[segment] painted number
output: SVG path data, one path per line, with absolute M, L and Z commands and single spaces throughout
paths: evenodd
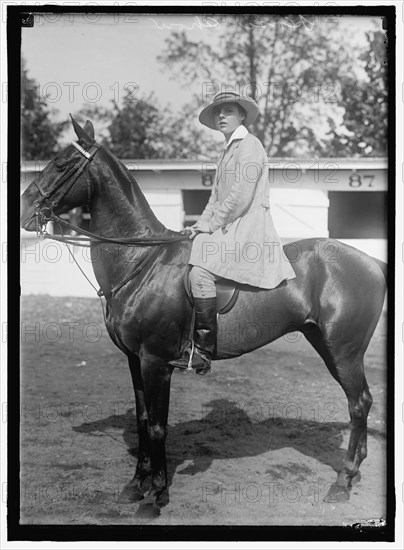
M 202 175 L 202 185 L 205 187 L 211 187 L 213 184 L 214 174 L 204 173 Z
M 349 186 L 353 188 L 357 188 L 362 187 L 363 183 L 365 187 L 373 187 L 373 185 L 374 175 L 364 175 L 363 178 L 358 174 L 354 173 L 349 178 Z M 364 181 L 361 180 L 363 179 Z

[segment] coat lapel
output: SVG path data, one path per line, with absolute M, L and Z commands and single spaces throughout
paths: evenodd
M 230 144 L 230 148 L 224 150 L 219 160 L 218 167 L 216 172 L 215 183 L 219 183 L 222 179 L 222 174 L 225 169 L 227 165 L 233 157 L 239 146 L 242 140 L 236 140 Z
M 240 145 L 240 144 L 242 140 L 236 140 L 231 144 L 228 156 L 225 155 L 224 160 L 223 158 L 224 164 L 223 162 L 224 167 L 226 166 L 234 155 Z

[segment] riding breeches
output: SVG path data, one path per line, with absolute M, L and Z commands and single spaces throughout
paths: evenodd
M 192 294 L 195 298 L 212 298 L 216 297 L 216 288 L 215 281 L 220 278 L 205 269 L 198 266 L 193 266 L 190 272 L 190 279 Z

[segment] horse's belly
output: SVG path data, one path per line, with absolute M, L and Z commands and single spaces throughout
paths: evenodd
M 224 315 L 220 315 L 218 321 L 217 350 L 216 359 L 223 359 L 239 356 L 259 348 L 275 340 L 290 331 L 290 326 L 296 326 L 301 320 L 300 312 L 296 311 L 290 314 L 290 308 L 287 307 L 287 295 L 279 290 L 271 290 L 255 292 L 240 292 L 239 300 L 231 311 Z M 276 296 L 269 294 L 275 292 L 280 296 Z

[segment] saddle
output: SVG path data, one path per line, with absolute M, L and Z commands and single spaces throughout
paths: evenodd
M 227 279 L 221 279 L 216 282 L 216 292 L 217 314 L 224 314 L 229 312 L 234 307 L 239 295 L 239 290 L 238 283 Z M 190 272 L 191 266 L 187 266 L 187 268 L 183 280 L 187 298 L 191 306 L 193 307 L 193 299 L 191 291 L 190 276 Z

